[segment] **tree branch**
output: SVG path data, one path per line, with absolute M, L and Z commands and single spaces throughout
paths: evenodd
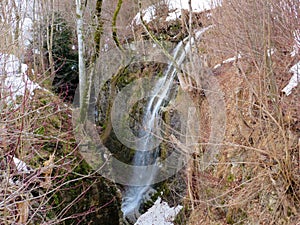
M 116 24 L 117 18 L 121 8 L 123 2 L 122 0 L 118 0 L 117 8 L 115 9 L 114 14 L 112 20 L 112 34 L 114 41 L 119 49 L 123 52 L 124 50 L 120 43 L 120 42 L 117 35 L 117 29 Z

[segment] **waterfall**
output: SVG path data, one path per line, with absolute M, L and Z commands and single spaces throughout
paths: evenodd
M 157 169 L 153 169 L 146 174 L 141 174 L 138 166 L 146 166 L 152 164 L 157 164 L 159 157 L 158 155 L 159 147 L 151 151 L 147 151 L 147 147 L 153 140 L 159 131 L 160 124 L 157 118 L 159 118 L 159 111 L 165 102 L 163 100 L 168 98 L 175 77 L 177 73 L 177 70 L 173 62 L 169 62 L 168 67 L 164 73 L 164 76 L 158 79 L 152 91 L 151 96 L 152 96 L 148 101 L 144 111 L 143 120 L 143 125 L 146 131 L 142 135 L 146 136 L 145 141 L 139 146 L 134 156 L 133 165 L 136 166 L 133 172 L 132 182 L 137 179 L 145 180 L 148 182 L 143 186 L 128 186 L 123 198 L 122 207 L 123 216 L 133 223 L 140 215 L 139 210 L 141 203 L 149 199 L 151 193 L 155 192 L 151 186 L 151 185 L 157 174 Z M 173 51 L 172 56 L 179 67 L 184 61 L 194 42 L 194 38 L 187 37 L 183 41 L 179 42 Z M 195 39 L 199 38 L 201 34 L 205 32 L 210 27 L 204 28 L 195 33 Z

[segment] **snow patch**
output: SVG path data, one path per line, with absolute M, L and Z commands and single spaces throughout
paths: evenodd
M 268 57 L 271 57 L 276 51 L 276 49 L 274 48 L 270 48 L 272 49 L 268 49 L 267 52 Z
M 146 24 L 147 23 L 148 23 L 154 19 L 155 19 L 155 6 L 153 5 L 144 10 L 142 12 L 143 17 L 142 17 Z M 136 25 L 138 25 L 142 24 L 140 11 L 135 17 L 134 16 L 133 23 L 134 21 Z
M 29 173 L 30 171 L 30 169 L 25 162 L 15 157 L 13 157 L 13 160 L 16 166 L 18 172 L 22 172 Z
M 32 35 L 32 31 L 33 23 L 32 19 L 28 18 L 24 18 L 22 26 L 23 26 L 22 29 L 22 41 L 25 46 L 29 46 L 31 43 L 32 37 L 33 39 Z
M 2 86 L 3 91 L 7 93 L 6 95 L 6 102 L 16 101 L 18 96 L 24 96 L 27 90 L 32 96 L 34 94 L 34 90 L 39 89 L 44 89 L 34 82 L 30 80 L 26 73 L 28 66 L 25 64 L 21 63 L 19 59 L 14 55 L 8 54 L 4 54 L 0 53 L 0 75 L 1 83 L 5 85 Z
M 289 96 L 292 92 L 292 89 L 296 87 L 297 87 L 297 86 L 300 81 L 300 60 L 298 63 L 291 67 L 292 68 L 288 71 L 291 73 L 293 73 L 293 75 L 290 80 L 288 84 L 289 85 L 287 85 L 281 90 L 287 95 L 285 96 Z
M 160 196 L 155 202 L 154 204 L 147 212 L 140 216 L 135 225 L 154 225 L 152 224 L 159 225 L 173 225 L 172 221 L 173 222 L 176 216 L 183 207 L 184 206 L 171 207 L 165 202 L 161 200 Z
M 191 9 L 189 7 L 188 0 L 173 0 L 169 1 L 169 11 L 175 11 L 170 13 L 166 20 L 167 21 L 175 20 L 179 18 L 181 15 L 181 10 L 187 10 Z M 193 12 L 201 12 L 209 10 L 216 7 L 215 6 L 211 0 L 197 0 L 199 1 L 193 0 L 191 2 L 191 7 Z
M 299 54 L 300 44 L 300 30 L 296 30 L 293 32 L 294 36 L 294 40 L 293 51 L 291 53 L 291 57 L 294 57 Z
M 168 10 L 168 15 L 166 19 L 166 21 L 176 20 L 176 19 L 180 18 L 183 9 L 184 10 L 189 10 L 189 0 L 170 0 L 167 2 Z M 210 0 L 192 0 L 191 3 L 191 7 L 193 12 L 201 12 L 215 8 L 217 6 L 221 5 L 221 0 L 217 3 L 212 3 L 212 1 Z M 142 12 L 142 17 L 145 22 L 145 23 L 149 23 L 151 21 L 156 18 L 156 9 L 157 5 L 152 5 L 146 9 L 145 8 Z M 134 18 L 132 22 L 132 24 L 140 25 L 142 23 L 140 17 L 140 11 Z
M 225 60 L 221 63 L 214 66 L 214 69 L 216 69 L 223 65 L 224 64 L 236 61 L 236 60 L 241 58 L 241 55 L 239 54 L 236 56 L 232 57 Z
M 15 31 L 17 28 L 21 31 L 18 35 L 18 40 L 20 45 L 24 45 L 25 47 L 29 46 L 33 38 L 32 34 L 33 20 L 38 18 L 39 11 L 37 7 L 37 4 L 35 4 L 35 0 L 7 0 L 6 4 L 2 5 L 2 9 L 0 13 L 1 22 L 5 24 L 5 23 L 11 27 L 11 29 L 7 31 L 7 34 L 12 36 L 15 40 Z

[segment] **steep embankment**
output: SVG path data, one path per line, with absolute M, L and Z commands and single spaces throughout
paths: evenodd
M 207 32 L 199 43 L 197 53 L 193 56 L 202 59 L 201 72 L 197 74 L 183 74 L 179 76 L 180 85 L 191 97 L 198 106 L 200 134 L 197 138 L 191 139 L 196 147 L 191 155 L 184 180 L 187 185 L 187 192 L 185 198 L 185 209 L 177 219 L 177 224 L 232 224 L 239 223 L 252 224 L 256 223 L 279 224 L 295 224 L 299 219 L 299 177 L 298 173 L 299 161 L 299 87 L 297 86 L 299 78 L 299 34 L 297 29 L 298 7 L 297 2 L 284 3 L 275 1 L 247 2 L 228 1 L 210 12 L 208 18 L 205 13 L 193 14 L 193 27 L 213 24 L 214 27 Z M 182 16 L 176 27 L 181 35 L 168 34 L 169 27 L 175 28 L 173 22 L 165 22 L 166 14 L 157 16 L 152 20 L 148 19 L 147 15 L 153 15 L 146 10 L 144 18 L 150 30 L 158 40 L 175 40 L 179 37 L 185 36 L 188 29 L 188 22 L 187 17 Z M 214 141 L 211 136 L 214 131 L 217 117 L 215 113 L 223 114 L 227 120 L 224 129 L 223 140 Z M 212 81 L 218 84 L 218 91 L 223 97 L 225 109 L 210 97 L 209 92 L 214 90 L 209 88 L 207 76 L 213 77 Z M 176 145 L 184 151 L 192 148 L 178 142 L 174 139 Z M 211 154 L 218 147 L 217 155 L 212 161 L 205 161 Z M 138 25 L 136 29 L 137 35 L 142 30 Z M 137 18 L 135 22 L 139 25 L 141 21 Z

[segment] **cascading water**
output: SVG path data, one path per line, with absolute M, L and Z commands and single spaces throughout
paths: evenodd
M 159 147 L 158 147 L 151 151 L 147 151 L 147 146 L 151 143 L 158 133 L 160 125 L 158 121 L 160 108 L 162 107 L 164 102 L 163 100 L 168 98 L 175 77 L 177 72 L 176 66 L 171 61 L 162 78 L 158 79 L 152 91 L 151 95 L 152 97 L 148 100 L 143 117 L 143 126 L 145 127 L 146 133 L 141 134 L 141 136 L 146 136 L 145 141 L 139 146 L 134 156 L 133 165 L 136 166 L 133 172 L 133 176 L 132 181 L 138 179 L 145 180 L 148 182 L 143 186 L 128 186 L 123 198 L 122 207 L 122 211 L 125 218 L 132 222 L 133 222 L 140 216 L 139 210 L 141 203 L 147 199 L 150 193 L 155 191 L 150 187 L 157 174 L 157 169 L 153 169 L 146 174 L 141 174 L 138 166 L 146 166 L 150 164 L 155 164 L 158 162 L 159 156 L 158 158 Z M 180 66 L 186 58 L 186 54 L 191 50 L 191 46 L 194 42 L 194 38 L 191 38 L 189 42 L 186 41 L 190 38 L 187 37 L 177 45 L 173 51 L 172 55 L 177 65 Z M 201 34 L 205 32 L 208 28 L 204 28 L 195 33 L 195 39 L 199 38 Z M 186 42 L 188 43 L 183 47 Z

